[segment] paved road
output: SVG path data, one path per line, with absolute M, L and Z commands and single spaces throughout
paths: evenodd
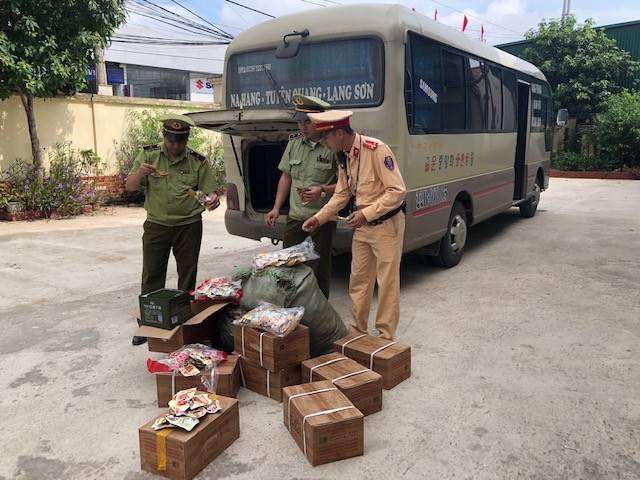
M 640 479 L 640 261 L 640 181 L 553 179 L 534 219 L 520 219 L 516 208 L 472 228 L 466 257 L 457 268 L 446 270 L 421 264 L 415 256 L 405 255 L 402 267 L 402 318 L 398 336 L 412 347 L 413 377 L 384 395 L 384 410 L 365 419 L 365 456 L 314 468 L 309 465 L 283 426 L 281 405 L 244 389 L 240 391 L 241 437 L 197 478 L 277 479 L 284 478 L 433 478 Z M 4 415 L 0 445 L 0 479 L 155 479 L 139 469 L 137 428 L 160 412 L 155 403 L 155 379 L 145 371 L 146 349 L 129 345 L 135 322 L 125 313 L 136 304 L 140 270 L 141 210 L 120 208 L 73 220 L 0 224 L 0 306 L 4 330 L 0 340 L 0 402 Z M 220 211 L 206 216 L 200 277 L 229 274 L 248 263 L 251 255 L 273 246 L 226 235 Z M 349 306 L 347 294 L 348 256 L 334 258 L 335 281 L 330 302 L 347 319 Z

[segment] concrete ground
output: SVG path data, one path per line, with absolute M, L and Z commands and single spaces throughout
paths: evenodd
M 458 267 L 446 270 L 421 263 L 416 256 L 406 255 L 402 267 L 402 316 L 398 339 L 412 346 L 412 377 L 384 395 L 384 410 L 365 419 L 365 456 L 311 468 L 283 425 L 281 404 L 246 390 L 240 390 L 241 437 L 197 478 L 271 479 L 290 478 L 427 478 L 640 479 L 640 181 L 553 179 L 534 219 L 521 219 L 516 208 L 471 228 L 466 256 Z M 140 470 L 137 428 L 162 412 L 156 405 L 155 380 L 145 369 L 146 358 L 160 356 L 129 344 L 136 325 L 126 312 L 136 305 L 141 265 L 142 209 L 115 208 L 71 220 L 0 223 L 0 305 L 3 332 L 0 341 L 0 404 L 4 413 L 0 443 L 0 479 L 150 479 L 155 477 Z M 275 248 L 270 245 L 227 235 L 221 210 L 206 215 L 199 277 L 233 274 L 236 268 L 248 265 L 252 254 Z M 348 256 L 335 257 L 331 302 L 344 319 L 348 319 Z M 175 286 L 174 266 L 167 286 Z

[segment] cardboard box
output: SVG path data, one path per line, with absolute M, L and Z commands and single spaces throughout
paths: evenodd
M 276 372 L 271 371 L 262 367 L 258 364 L 244 357 L 240 356 L 240 372 L 242 385 L 246 388 L 250 390 L 282 403 L 282 388 L 287 386 L 296 385 L 301 383 L 300 368 L 299 364 L 287 367 Z
M 147 326 L 140 326 L 133 335 L 148 337 L 148 347 L 149 351 L 169 353 L 177 350 L 184 345 L 195 343 L 202 343 L 209 340 L 217 328 L 217 321 L 214 314 L 228 304 L 228 302 L 222 302 L 213 304 L 195 314 L 183 324 L 170 330 Z M 140 310 L 134 309 L 129 314 L 138 319 L 140 318 Z M 196 311 L 201 306 L 196 306 L 191 308 Z
M 298 365 L 304 360 L 310 358 L 309 329 L 303 325 L 298 325 L 295 330 L 283 337 L 279 337 L 256 328 L 238 325 L 234 325 L 234 350 L 244 357 L 273 372 L 277 372 L 289 366 Z
M 322 381 L 283 388 L 283 408 L 285 425 L 309 462 L 315 466 L 364 454 L 364 416 L 348 399 L 342 392 L 329 381 Z
M 190 303 L 191 303 L 189 292 L 180 290 L 162 288 L 139 296 L 140 316 L 140 325 L 155 327 L 170 330 L 182 324 L 192 316 Z
M 217 457 L 239 437 L 239 413 L 237 400 L 218 396 L 222 407 L 222 412 L 215 414 L 209 414 L 200 419 L 200 423 L 190 432 L 179 428 L 154 431 L 151 426 L 157 417 L 153 419 L 139 429 L 139 438 L 142 470 L 154 473 L 171 479 L 182 480 L 189 480 L 193 478 L 204 468 Z
M 331 381 L 365 416 L 380 411 L 382 407 L 382 391 L 383 381 L 381 375 L 363 366 L 357 362 L 339 353 L 332 353 L 304 361 L 301 365 L 302 382 L 310 382 L 326 380 Z
M 174 373 L 166 373 L 162 372 L 156 374 L 157 394 L 158 407 L 167 407 L 168 403 L 176 392 L 195 387 L 201 390 L 206 390 L 202 382 L 202 374 L 189 377 L 185 377 L 178 372 Z M 241 382 L 239 359 L 238 355 L 231 355 L 218 366 L 218 380 L 217 389 L 215 393 L 222 396 L 236 398 Z
M 410 377 L 411 371 L 411 348 L 410 346 L 359 333 L 350 335 L 334 342 L 334 351 L 342 354 L 373 370 L 381 375 L 383 379 L 383 388 L 389 390 L 404 380 Z

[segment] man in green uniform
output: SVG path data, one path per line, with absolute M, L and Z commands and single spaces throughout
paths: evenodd
M 300 132 L 291 136 L 278 167 L 282 172 L 277 189 L 276 198 L 272 209 L 266 216 L 266 224 L 273 228 L 288 195 L 290 208 L 286 221 L 283 242 L 284 249 L 304 241 L 308 234 L 302 231 L 302 223 L 320 210 L 327 202 L 333 193 L 337 179 L 337 160 L 335 154 L 319 143 L 319 135 L 306 113 L 323 111 L 331 105 L 316 97 L 295 94 L 293 98 L 295 103 L 295 112 L 293 118 L 297 120 Z M 320 258 L 309 263 L 317 279 L 319 286 L 326 298 L 330 296 L 332 244 L 336 229 L 336 221 L 329 221 L 311 235 Z
M 143 265 L 141 293 L 147 293 L 165 287 L 166 276 L 169 257 L 172 250 L 176 261 L 178 276 L 178 289 L 187 291 L 195 289 L 196 284 L 197 266 L 202 236 L 202 212 L 206 209 L 211 210 L 217 208 L 220 203 L 215 191 L 217 186 L 215 178 L 204 156 L 186 147 L 191 127 L 195 125 L 191 119 L 183 115 L 170 115 L 160 119 L 163 123 L 163 144 L 145 146 L 136 158 L 131 172 L 126 181 L 125 188 L 129 191 L 135 191 L 141 186 L 145 187 L 146 195 L 144 206 L 147 212 L 147 218 L 143 226 Z M 205 192 L 208 198 L 204 206 L 188 193 L 189 189 Z M 133 336 L 132 344 L 137 345 L 146 342 L 146 337 Z

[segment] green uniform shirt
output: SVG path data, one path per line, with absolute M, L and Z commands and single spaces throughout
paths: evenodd
M 289 215 L 294 220 L 305 221 L 319 211 L 327 202 L 329 198 L 323 198 L 304 204 L 295 187 L 323 186 L 335 184 L 337 179 L 337 158 L 331 151 L 318 142 L 313 146 L 304 136 L 289 141 L 278 167 L 281 171 L 289 174 L 292 179 L 292 184 L 289 199 L 290 208 Z
M 214 192 L 217 186 L 215 178 L 209 164 L 203 156 L 187 147 L 175 161 L 171 162 L 169 155 L 164 144 L 145 147 L 136 157 L 131 173 L 137 171 L 143 163 L 155 165 L 159 171 L 168 172 L 168 176 L 161 176 L 155 173 L 143 178 L 142 183 L 146 190 L 146 194 L 144 206 L 147 212 L 147 220 L 156 223 L 167 226 L 178 226 L 190 224 L 199 220 L 204 208 L 196 199 L 188 194 L 188 189 L 200 190 L 206 193 Z

